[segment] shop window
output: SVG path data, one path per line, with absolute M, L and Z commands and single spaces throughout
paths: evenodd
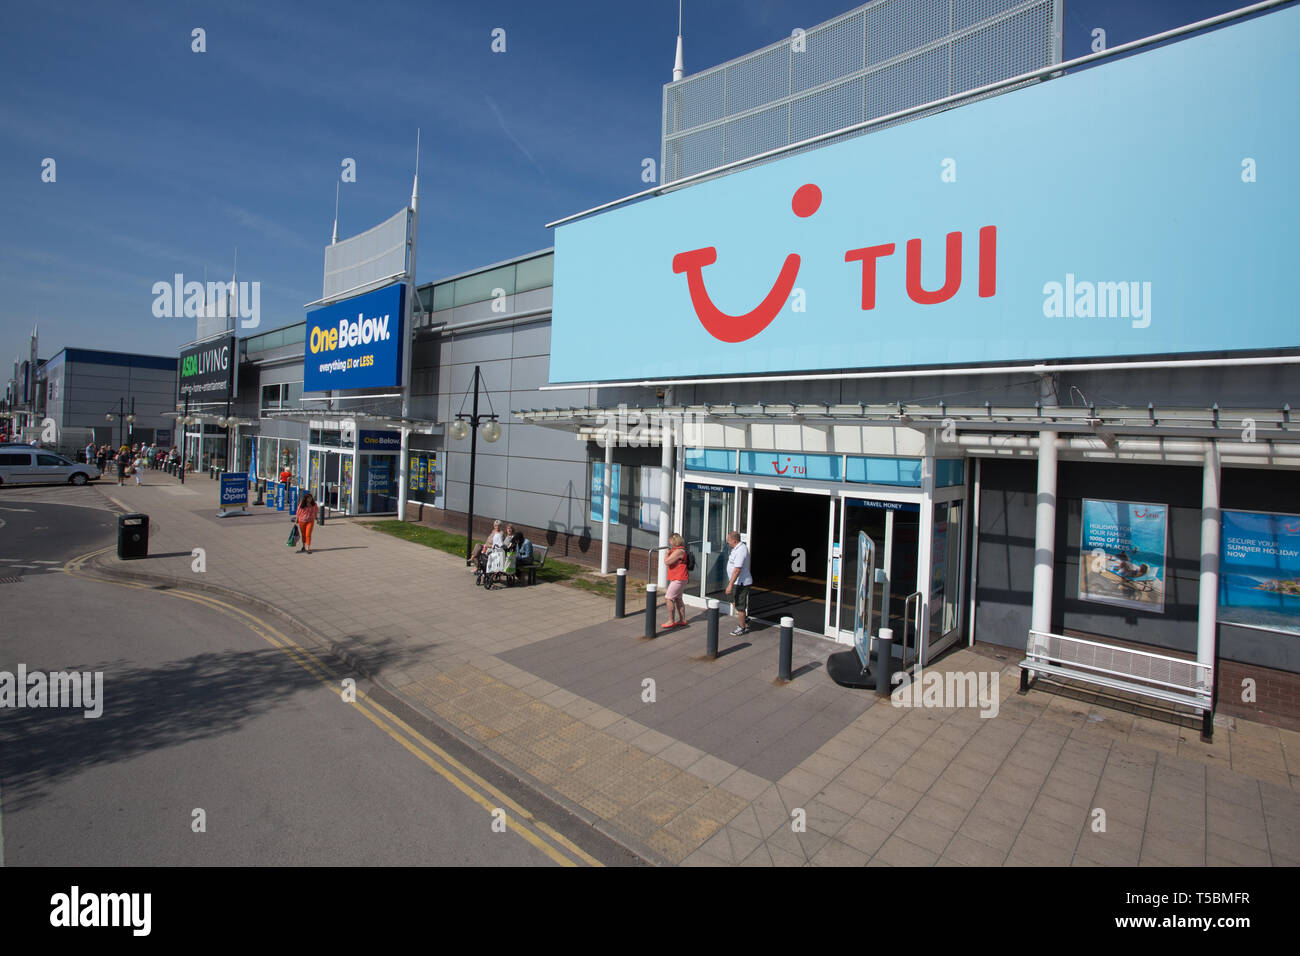
M 603 462 L 593 462 L 590 486 L 590 520 L 597 524 L 603 524 L 605 482 L 605 466 Z M 621 490 L 622 466 L 614 463 L 611 468 L 610 484 L 612 497 L 610 503 L 610 524 L 619 524 L 619 507 Z
M 554 257 L 553 253 L 518 263 L 516 267 L 516 291 L 521 292 L 553 286 Z
M 687 449 L 685 455 L 685 465 L 687 470 L 696 471 L 703 471 L 733 474 L 737 471 L 737 453 L 733 451 L 717 449 Z
M 639 503 L 638 524 L 643 530 L 658 531 L 662 506 L 663 477 L 661 468 L 657 466 L 641 466 L 637 471 L 637 488 L 635 492 Z
M 494 290 L 501 289 L 507 295 L 512 295 L 515 291 L 515 267 L 511 265 L 502 267 L 456 280 L 455 285 L 455 305 L 460 306 L 488 300 L 494 298 Z

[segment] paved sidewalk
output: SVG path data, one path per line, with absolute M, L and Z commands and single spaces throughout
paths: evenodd
M 109 573 L 147 575 L 154 581 L 232 591 L 279 610 L 404 699 L 587 821 L 651 861 L 697 865 L 1297 865 L 1300 861 L 1300 734 L 1235 719 L 1217 727 L 1213 745 L 1202 744 L 1194 718 L 1177 722 L 1137 704 L 1100 705 L 1096 694 L 1044 686 L 1018 696 L 1017 655 L 969 647 L 947 655 L 934 670 L 997 674 L 998 715 L 986 720 L 976 708 L 900 707 L 832 684 L 823 665 L 833 643 L 800 635 L 796 641 L 794 682 L 776 683 L 776 632 L 756 630 L 738 642 L 723 629 L 721 658 L 703 660 L 704 620 L 652 641 L 643 641 L 641 618 L 613 622 L 610 600 L 554 583 L 485 592 L 455 557 L 363 528 L 356 519 L 332 519 L 316 532 L 312 556 L 287 549 L 288 515 L 255 508 L 253 516 L 216 519 L 216 483 L 195 475 L 182 488 L 166 475 L 149 472 L 146 487 L 95 486 L 98 493 L 152 518 L 151 559 L 126 563 L 106 554 L 98 562 Z M 193 572 L 193 548 L 203 548 L 207 571 Z

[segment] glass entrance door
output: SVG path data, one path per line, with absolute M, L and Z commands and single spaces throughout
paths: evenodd
M 726 486 L 685 482 L 683 501 L 683 536 L 696 558 L 696 568 L 689 573 L 686 592 L 703 598 L 712 597 L 725 601 L 727 547 L 726 536 L 728 531 L 744 528 L 747 519 L 744 489 Z
M 340 512 L 346 508 L 346 498 L 341 498 L 341 464 L 342 456 L 336 452 L 323 452 L 325 466 L 322 472 L 322 486 L 319 499 L 324 502 L 331 512 Z
M 883 625 L 892 627 L 896 642 L 902 642 L 905 615 L 915 615 L 917 599 L 908 604 L 908 597 L 917 591 L 917 572 L 920 513 L 918 503 L 865 499 L 846 498 L 842 500 L 841 557 L 840 586 L 837 591 L 838 627 L 839 637 L 844 640 L 852 640 L 854 620 L 853 588 L 856 582 L 858 559 L 858 532 L 864 532 L 877 544 L 877 568 L 881 571 L 880 580 L 870 583 L 874 591 L 872 620 L 868 630 L 873 637 Z M 915 617 L 909 623 L 909 647 L 916 648 Z

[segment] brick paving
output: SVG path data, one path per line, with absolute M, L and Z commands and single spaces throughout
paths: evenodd
M 100 568 L 182 586 L 220 588 L 276 609 L 462 739 L 650 861 L 692 865 L 1297 865 L 1300 861 L 1300 734 L 1239 719 L 1223 721 L 1212 744 L 1201 743 L 1195 718 L 1177 719 L 1132 702 L 1105 703 L 1094 693 L 1044 683 L 1019 696 L 1017 657 L 1000 649 L 963 648 L 945 656 L 934 670 L 998 673 L 999 711 L 987 720 L 974 708 L 904 707 L 832 684 L 822 664 L 836 644 L 799 635 L 794 682 L 776 684 L 776 633 L 759 630 L 735 640 L 725 619 L 719 660 L 703 660 L 704 621 L 647 642 L 639 619 L 613 621 L 610 600 L 557 584 L 484 592 L 457 558 L 367 529 L 355 519 L 332 519 L 316 532 L 313 556 L 286 548 L 287 515 L 215 519 L 216 483 L 197 475 L 182 488 L 152 472 L 145 487 L 96 486 L 93 492 L 152 517 L 151 560 L 126 562 L 105 554 Z M 192 548 L 205 549 L 206 573 L 192 571 Z M 655 701 L 643 699 L 646 677 L 654 679 Z

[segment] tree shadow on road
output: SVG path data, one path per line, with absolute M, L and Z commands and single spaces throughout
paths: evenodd
M 103 672 L 102 716 L 87 720 L 81 708 L 6 708 L 0 711 L 0 785 L 3 789 L 4 811 L 19 809 L 40 801 L 56 783 L 84 771 L 128 760 L 145 753 L 239 731 L 252 720 L 271 712 L 301 690 L 325 689 L 317 679 L 276 649 L 203 653 L 152 667 L 141 667 L 122 660 L 92 664 L 82 669 Z M 366 667 L 374 674 L 409 663 L 413 655 L 390 640 L 366 636 Z M 342 677 L 349 671 L 333 661 Z

